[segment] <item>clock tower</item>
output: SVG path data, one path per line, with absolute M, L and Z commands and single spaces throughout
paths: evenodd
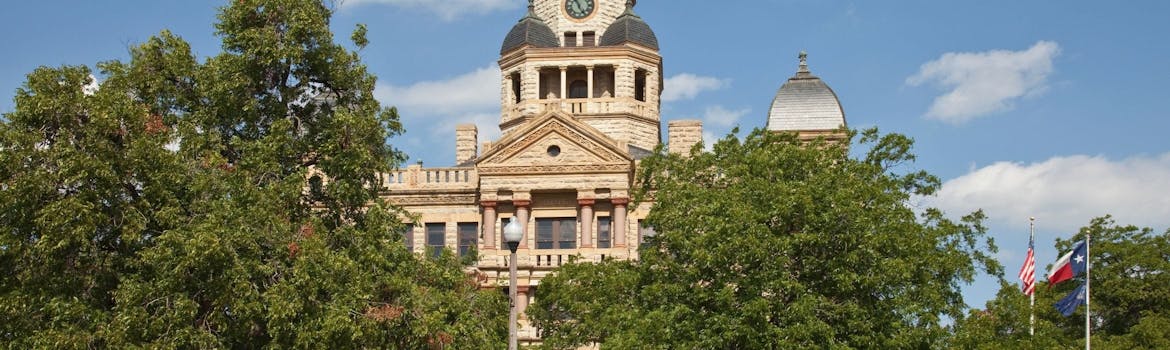
M 512 29 L 505 38 L 500 55 L 502 109 L 500 127 L 505 136 L 546 111 L 559 111 L 603 133 L 615 142 L 636 152 L 652 150 L 660 141 L 660 98 L 662 79 L 662 62 L 656 37 L 650 27 L 634 11 L 636 2 L 631 0 L 530 0 L 528 12 Z

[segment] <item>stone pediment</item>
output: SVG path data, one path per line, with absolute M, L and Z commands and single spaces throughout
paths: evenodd
M 616 142 L 596 129 L 558 111 L 552 111 L 531 121 L 525 126 L 510 133 L 499 141 L 477 161 L 476 166 L 480 175 L 497 174 L 511 174 L 627 172 L 632 165 L 632 159 L 628 152 Z

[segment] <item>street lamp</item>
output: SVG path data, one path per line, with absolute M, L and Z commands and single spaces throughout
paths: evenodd
M 513 217 L 508 224 L 503 227 L 503 237 L 510 251 L 509 269 L 510 271 L 509 288 L 510 306 L 509 325 L 509 350 L 517 350 L 517 301 L 517 256 L 516 252 L 520 242 L 523 237 L 523 226 L 516 217 Z

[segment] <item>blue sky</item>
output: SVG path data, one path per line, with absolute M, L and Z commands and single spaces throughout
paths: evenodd
M 808 51 L 810 69 L 834 89 L 842 101 L 849 125 L 905 134 L 917 140 L 918 166 L 939 176 L 946 182 L 938 197 L 922 199 L 918 205 L 939 206 L 953 217 L 983 207 L 1009 278 L 1013 281 L 1027 243 L 1028 216 L 1036 216 L 1039 267 L 1058 258 L 1051 244 L 1056 237 L 1067 237 L 1094 217 L 1111 212 L 1120 223 L 1150 226 L 1160 233 L 1170 227 L 1170 118 L 1168 111 L 1170 71 L 1170 1 L 1134 1 L 1116 4 L 1085 1 L 821 1 L 799 0 L 724 1 L 643 1 L 635 8 L 659 36 L 666 80 L 662 119 L 702 119 L 709 137 L 721 136 L 737 125 L 745 129 L 762 127 L 775 90 L 796 71 L 798 51 Z M 360 53 L 372 72 L 379 76 L 378 94 L 383 103 L 400 106 L 408 133 L 393 143 L 431 167 L 454 164 L 454 124 L 472 122 L 479 124 L 481 141 L 497 137 L 499 79 L 495 64 L 503 37 L 525 10 L 524 0 L 347 0 L 333 20 L 338 39 L 345 39 L 356 23 L 368 24 L 370 45 Z M 218 1 L 143 0 L 79 1 L 44 0 L 12 2 L 0 15 L 5 55 L 0 56 L 0 113 L 13 110 L 11 96 L 31 70 L 41 65 L 88 64 L 127 57 L 127 48 L 166 28 L 188 40 L 198 56 L 211 56 L 220 51 L 212 26 Z M 990 278 L 983 277 L 965 290 L 970 305 L 981 306 L 998 288 Z

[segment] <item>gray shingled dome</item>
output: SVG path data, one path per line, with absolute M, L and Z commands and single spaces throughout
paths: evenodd
M 609 26 L 600 40 L 600 46 L 614 46 L 629 42 L 645 46 L 655 50 L 659 49 L 657 38 L 649 26 L 638 16 L 633 11 L 633 2 L 627 2 L 627 7 L 625 12 L 621 15 Z
M 551 47 L 559 47 L 559 42 L 556 36 L 550 28 L 539 18 L 535 14 L 532 6 L 530 2 L 528 14 L 517 23 L 507 35 L 502 45 L 500 53 L 503 54 L 507 52 L 521 47 L 527 44 L 536 47 L 548 48 Z
M 772 103 L 767 121 L 766 128 L 771 131 L 798 131 L 835 130 L 846 125 L 843 109 L 836 95 L 830 87 L 819 78 L 809 72 L 806 62 L 806 54 L 802 52 L 800 56 L 801 63 L 798 72 L 779 89 Z

